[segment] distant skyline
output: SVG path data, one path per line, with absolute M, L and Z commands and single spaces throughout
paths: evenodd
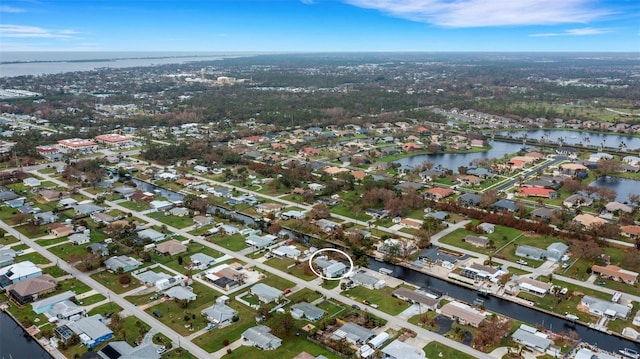
M 175 51 L 198 52 L 332 52 L 355 51 L 437 51 L 640 52 L 640 1 L 636 0 L 99 0 L 93 1 L 71 0 L 4 0 L 0 6 L 0 51 Z

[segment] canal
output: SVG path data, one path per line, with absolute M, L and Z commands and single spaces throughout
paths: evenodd
M 542 140 L 548 142 L 559 143 L 561 139 L 564 144 L 575 145 L 602 147 L 616 149 L 624 149 L 629 150 L 640 149 L 640 138 L 618 134 L 598 133 L 565 130 L 559 129 L 553 129 L 551 130 L 513 131 L 505 131 L 497 133 L 502 136 L 511 137 L 515 139 L 522 138 L 526 135 L 526 139 L 531 139 Z
M 17 323 L 4 311 L 0 311 L 0 359 L 20 359 L 24 358 L 33 359 L 50 359 L 51 355 L 40 346 L 31 336 L 27 334 L 21 326 Z
M 607 351 L 616 352 L 620 349 L 631 348 L 640 351 L 640 344 L 635 342 L 601 332 L 580 324 L 572 325 L 570 321 L 503 299 L 492 296 L 484 299 L 484 305 L 486 309 L 526 323 L 532 325 L 539 325 L 556 333 L 572 329 L 576 331 L 582 341 L 596 346 Z M 478 296 L 477 291 L 422 273 L 413 269 L 381 262 L 370 259 L 369 268 L 377 271 L 382 267 L 393 271 L 392 276 L 421 287 L 432 288 L 449 296 L 471 304 Z

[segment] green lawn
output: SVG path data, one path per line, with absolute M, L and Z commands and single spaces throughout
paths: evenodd
M 81 300 L 82 303 L 81 304 L 85 306 L 86 306 L 100 302 L 106 299 L 106 298 L 104 295 L 100 294 L 95 294 Z
M 71 256 L 76 256 L 78 261 L 88 253 L 87 248 L 90 244 L 80 245 L 76 245 L 69 243 L 62 243 L 62 244 L 49 248 L 48 250 L 60 258 L 68 262 Z
M 48 274 L 55 278 L 57 278 L 67 274 L 68 273 L 60 268 L 61 267 L 55 266 L 51 266 L 43 269 L 43 274 Z
M 480 234 L 461 228 L 456 230 L 439 240 L 443 243 L 459 247 L 463 249 L 469 250 L 487 255 L 493 255 L 495 251 L 501 248 L 522 233 L 522 232 L 516 229 L 498 225 L 495 225 L 495 232 L 488 234 Z M 483 248 L 475 246 L 462 240 L 466 235 L 480 236 L 484 236 L 494 243 L 492 248 Z M 477 221 L 473 221 L 472 224 L 477 225 Z
M 440 343 L 435 341 L 433 341 L 426 345 L 423 349 L 425 353 L 427 358 L 437 358 L 441 357 L 444 358 L 467 359 L 473 359 L 474 357 L 465 353 L 459 351 Z
M 214 303 L 219 293 L 206 286 L 199 283 L 192 283 L 193 292 L 198 295 L 195 301 L 188 303 L 187 308 L 182 308 L 173 300 L 167 300 L 145 310 L 150 314 L 155 311 L 160 311 L 163 315 L 159 320 L 173 329 L 182 335 L 187 336 L 198 330 L 205 328 L 208 322 L 201 316 L 201 311 Z
M 317 278 L 310 270 L 307 273 L 306 268 L 308 268 L 308 262 L 296 263 L 293 259 L 285 258 L 279 258 L 275 257 L 264 262 L 266 264 L 272 267 L 307 281 Z M 291 264 L 295 264 L 295 267 L 288 268 Z
M 52 245 L 57 244 L 68 241 L 69 240 L 65 237 L 60 237 L 62 238 L 58 238 L 42 239 L 37 241 L 37 243 L 44 247 L 46 247 Z
M 241 234 L 227 235 L 221 235 L 217 234 L 212 236 L 207 237 L 207 240 L 233 251 L 240 251 L 248 247 L 245 242 L 245 238 Z
M 378 309 L 392 315 L 397 315 L 410 306 L 409 302 L 395 298 L 391 294 L 396 288 L 387 287 L 380 289 L 373 290 L 365 288 L 360 286 L 342 292 L 343 295 L 350 297 L 360 302 L 367 300 L 373 304 L 379 305 Z
M 94 273 L 91 277 L 99 282 L 117 294 L 121 294 L 128 291 L 140 286 L 141 284 L 138 280 L 131 276 L 131 283 L 125 286 L 121 285 L 118 280 L 120 275 L 106 271 L 103 271 L 98 273 Z
M 326 318 L 330 318 L 339 314 L 346 309 L 344 307 L 342 304 L 338 304 L 333 301 L 329 300 L 325 300 L 317 305 L 318 308 L 325 310 L 325 316 Z
M 150 217 L 156 219 L 165 224 L 172 227 L 181 229 L 190 226 L 194 224 L 194 223 L 191 217 L 187 216 L 180 217 L 171 215 L 166 215 L 162 212 L 154 212 L 147 215 Z
M 0 244 L 5 245 L 7 245 L 18 242 L 19 241 L 18 238 L 17 238 L 13 236 L 8 236 L 5 234 L 4 236 L 0 236 Z
M 183 348 L 176 348 L 174 349 L 169 351 L 165 353 L 160 357 L 163 359 L 198 359 L 198 358 Z
M 282 346 L 275 350 L 264 351 L 254 347 L 244 346 L 238 348 L 231 353 L 224 356 L 225 359 L 254 358 L 271 359 L 292 358 L 304 351 L 314 356 L 323 355 L 328 358 L 333 359 L 339 359 L 340 357 L 301 336 L 284 339 Z
M 69 290 L 73 291 L 77 294 L 81 294 L 89 291 L 92 289 L 88 285 L 75 278 L 69 278 L 71 279 L 66 279 L 62 281 L 58 282 L 60 289 L 57 291 L 60 293 Z
M 281 290 L 284 290 L 288 288 L 292 288 L 295 284 L 292 282 L 272 274 L 267 274 L 267 277 L 261 280 L 260 282 Z
M 35 264 L 48 264 L 51 262 L 39 253 L 37 252 L 32 252 L 30 253 L 24 254 L 17 257 L 16 260 L 17 262 L 22 261 L 30 261 Z
M 304 288 L 300 290 L 287 296 L 291 303 L 306 302 L 312 302 L 322 297 L 322 294 L 307 288 Z
M 146 202 L 142 202 L 144 201 L 138 202 L 124 201 L 120 203 L 119 204 L 119 205 L 130 210 L 139 212 L 147 210 L 151 208 L 149 204 Z
M 94 308 L 87 313 L 89 316 L 97 314 L 104 316 L 109 313 L 119 312 L 123 309 L 117 304 L 112 302 L 104 304 L 103 304 Z

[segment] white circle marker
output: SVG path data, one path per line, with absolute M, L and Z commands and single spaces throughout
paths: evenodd
M 309 259 L 309 264 L 310 268 L 315 275 L 323 279 L 328 280 L 340 280 L 349 276 L 352 272 L 354 268 L 354 265 L 353 261 L 348 254 L 343 251 L 337 249 L 331 248 L 323 248 L 325 249 L 320 249 L 312 254 Z M 330 252 L 328 251 L 340 253 L 348 259 L 350 266 L 349 270 L 346 273 L 339 277 L 334 278 L 325 276 L 321 273 L 316 272 L 313 266 L 313 258 L 318 254 L 324 252 Z

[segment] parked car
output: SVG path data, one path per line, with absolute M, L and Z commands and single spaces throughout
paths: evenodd
M 352 306 L 353 309 L 360 310 L 361 309 L 358 305 L 354 304 Z
M 599 281 L 595 284 L 602 286 L 605 286 L 606 284 L 606 282 L 604 281 Z
M 152 313 L 155 317 L 160 318 L 163 316 L 162 313 L 156 310 L 152 312 Z

